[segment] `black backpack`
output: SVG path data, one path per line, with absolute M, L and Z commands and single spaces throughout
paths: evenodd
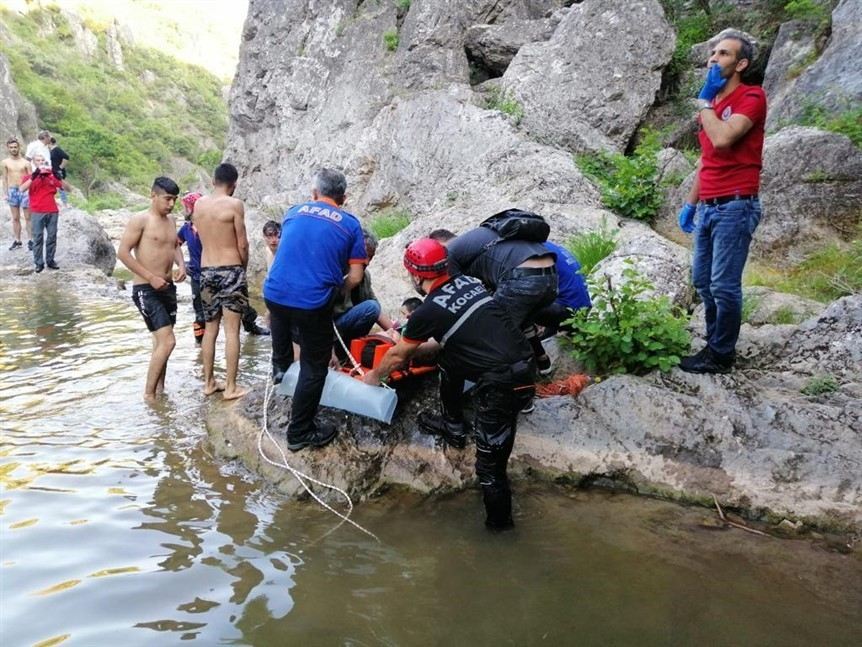
M 483 221 L 480 226 L 493 230 L 502 240 L 520 240 L 529 242 L 542 243 L 547 240 L 550 232 L 550 227 L 543 217 L 537 214 L 517 209 L 508 209 L 492 216 Z

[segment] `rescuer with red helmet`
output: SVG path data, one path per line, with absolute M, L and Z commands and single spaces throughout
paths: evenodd
M 529 343 L 477 278 L 461 275 L 449 276 L 447 249 L 435 240 L 424 238 L 412 242 L 405 250 L 403 261 L 416 291 L 426 298 L 412 314 L 402 331 L 401 340 L 386 353 L 379 366 L 366 374 L 365 381 L 373 385 L 406 364 L 422 345 L 433 344 L 439 348 L 441 415 L 422 412 L 418 422 L 425 432 L 441 436 L 452 447 L 459 449 L 465 447 L 467 436 L 463 414 L 462 397 L 465 378 L 476 383 L 475 413 L 476 471 L 483 490 L 487 526 L 493 530 L 512 527 L 511 494 L 505 468 L 513 446 L 518 412 L 533 398 L 535 363 Z

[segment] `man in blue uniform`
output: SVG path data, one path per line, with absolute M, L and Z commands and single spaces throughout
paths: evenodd
M 404 264 L 418 293 L 426 298 L 407 321 L 400 341 L 388 351 L 377 368 L 367 373 L 364 380 L 373 385 L 409 361 L 421 344 L 433 338 L 442 349 L 438 358 L 441 374 L 440 392 L 443 416 L 420 415 L 420 426 L 443 437 L 449 445 L 460 449 L 466 445 L 462 398 L 465 378 L 476 383 L 475 398 L 476 470 L 483 492 L 487 526 L 498 531 L 513 526 L 511 511 L 511 493 L 506 472 L 508 458 L 513 448 L 518 412 L 533 399 L 534 391 L 535 360 L 530 345 L 500 304 L 485 289 L 480 279 L 470 276 L 450 276 L 446 249 L 437 241 L 427 238 L 412 242 L 404 252 Z
M 288 448 L 293 452 L 309 446 L 321 447 L 333 440 L 338 431 L 334 426 L 315 423 L 315 419 L 327 373 L 333 342 L 333 305 L 362 281 L 367 258 L 360 223 L 353 215 L 342 209 L 346 196 L 346 178 L 340 171 L 322 168 L 313 177 L 312 200 L 290 208 L 283 219 L 281 239 L 263 289 L 264 299 L 271 316 L 273 379 L 278 384 L 294 358 L 292 345 L 295 340 L 300 347 L 300 370 L 292 403 L 291 418 L 287 433 Z

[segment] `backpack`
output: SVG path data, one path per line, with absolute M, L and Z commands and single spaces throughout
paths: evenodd
M 548 238 L 550 231 L 550 227 L 543 217 L 537 214 L 517 209 L 508 209 L 492 216 L 483 221 L 480 226 L 493 230 L 502 240 L 519 240 L 538 243 L 544 243 Z

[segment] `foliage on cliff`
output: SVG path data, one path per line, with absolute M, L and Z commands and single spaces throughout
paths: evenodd
M 9 58 L 14 81 L 22 94 L 35 104 L 40 126 L 50 130 L 71 157 L 69 181 L 89 195 L 106 191 L 109 182 L 120 182 L 140 192 L 146 191 L 156 174 L 189 174 L 195 164 L 208 168 L 219 161 L 227 127 L 227 110 L 219 80 L 201 68 L 182 63 L 155 51 L 123 43 L 123 69 L 113 64 L 106 53 L 108 35 L 104 26 L 85 22 L 85 27 L 97 38 L 97 45 L 89 55 L 84 52 L 67 17 L 53 6 L 22 15 L 2 10 L 2 19 L 10 37 L 0 40 L 0 50 Z M 181 184 L 189 178 L 175 177 Z

